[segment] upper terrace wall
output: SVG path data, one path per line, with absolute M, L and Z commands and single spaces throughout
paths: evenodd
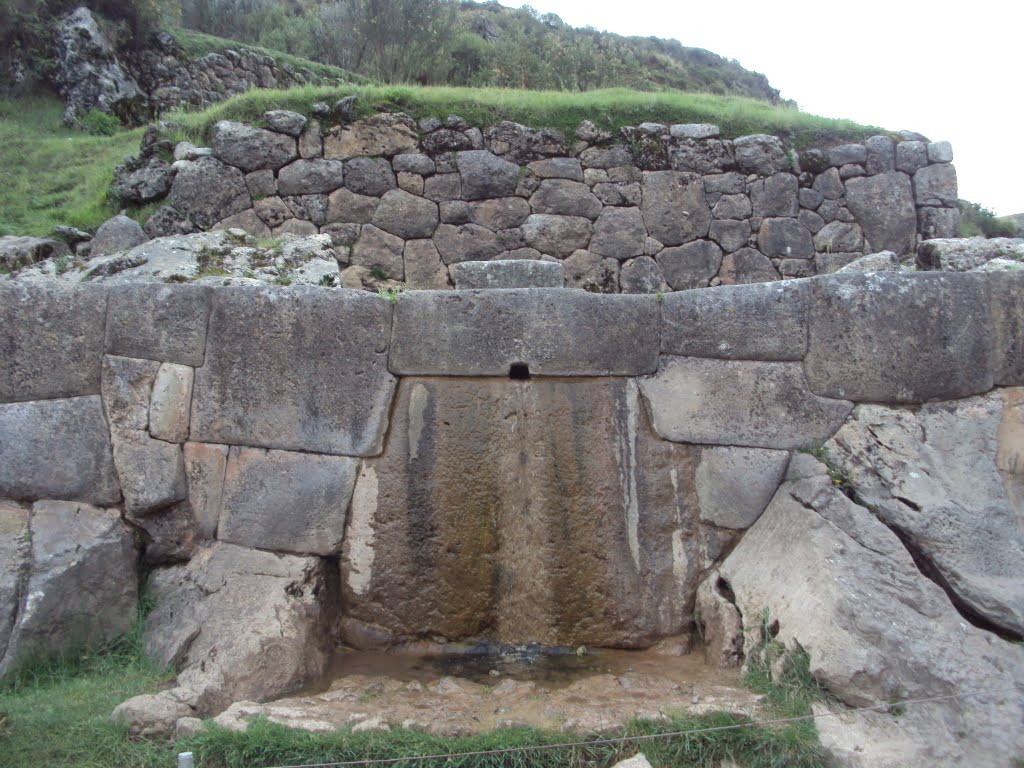
M 210 150 L 182 147 L 172 167 L 152 155 L 120 184 L 130 200 L 146 204 L 166 196 L 169 206 L 158 211 L 146 227 L 151 236 L 198 229 L 240 227 L 256 235 L 330 233 L 340 264 L 360 276 L 406 283 L 409 288 L 445 288 L 451 284 L 448 267 L 467 260 L 554 259 L 564 262 L 566 285 L 596 292 L 655 293 L 724 284 L 760 282 L 832 272 L 861 255 L 886 250 L 909 256 L 921 239 L 956 236 L 958 226 L 956 176 L 949 144 L 875 136 L 862 143 L 796 151 L 775 136 L 757 135 L 722 140 L 715 125 L 640 125 L 614 137 L 585 124 L 575 138 L 505 122 L 484 133 L 456 118 L 415 121 L 403 114 L 381 114 L 358 122 L 330 125 L 286 111 L 266 114 L 266 129 L 222 121 L 212 128 Z

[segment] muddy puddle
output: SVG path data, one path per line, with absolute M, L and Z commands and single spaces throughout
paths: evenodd
M 383 730 L 393 727 L 413 728 L 445 735 L 459 735 L 505 727 L 528 726 L 579 732 L 602 732 L 616 729 L 634 718 L 665 720 L 678 713 L 698 714 L 722 710 L 755 717 L 761 714 L 761 698 L 742 687 L 739 672 L 707 666 L 701 653 L 670 657 L 649 651 L 518 648 L 497 653 L 463 649 L 455 653 L 376 653 L 349 651 L 336 653 L 323 680 L 298 695 L 265 704 L 237 703 L 216 719 L 224 726 L 241 729 L 254 716 L 264 716 L 277 723 L 319 732 L 349 726 L 359 730 Z

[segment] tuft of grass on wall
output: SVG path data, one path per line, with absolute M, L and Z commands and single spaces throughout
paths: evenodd
M 143 129 L 128 131 L 105 120 L 95 127 L 113 135 L 91 135 L 85 132 L 64 127 L 62 122 L 63 108 L 56 96 L 36 96 L 16 99 L 0 99 L 0 168 L 4 169 L 3 182 L 0 186 L 0 234 L 47 236 L 55 225 L 68 225 L 91 230 L 118 211 L 106 197 L 114 169 L 126 155 L 137 153 Z

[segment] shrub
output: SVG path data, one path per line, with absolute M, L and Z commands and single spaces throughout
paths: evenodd
M 81 128 L 90 135 L 95 136 L 114 136 L 121 128 L 121 123 L 115 116 L 107 114 L 97 109 L 93 108 L 86 113 L 79 121 Z

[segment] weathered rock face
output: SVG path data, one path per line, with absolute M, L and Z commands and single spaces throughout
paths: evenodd
M 834 487 L 823 466 L 806 456 L 790 468 L 790 481 L 781 487 L 767 510 L 709 580 L 723 579 L 744 622 L 745 653 L 750 654 L 761 640 L 756 624 L 765 613 L 777 628 L 776 639 L 791 648 L 797 644 L 809 654 L 811 674 L 849 707 L 876 704 L 899 698 L 921 698 L 979 689 L 979 681 L 995 693 L 907 709 L 894 728 L 893 715 L 881 714 L 837 725 L 829 718 L 819 721 L 825 743 L 843 766 L 880 766 L 922 764 L 1011 766 L 1024 747 L 1024 737 L 1018 725 L 1024 711 L 1020 697 L 1006 692 L 1024 679 L 1024 651 L 965 623 L 942 590 L 922 575 L 898 537 L 866 509 L 855 504 Z M 727 624 L 717 630 L 728 635 Z
M 198 552 L 188 564 L 156 570 L 147 585 L 157 605 L 146 622 L 146 650 L 158 663 L 176 666 L 179 671 L 175 696 L 201 715 L 224 710 L 233 700 L 265 700 L 294 690 L 321 672 L 326 659 L 328 617 L 320 607 L 318 596 L 330 589 L 330 577 L 317 559 L 274 554 L 219 543 Z
M 532 381 L 405 379 L 400 387 L 392 436 L 382 457 L 364 461 L 357 481 L 342 560 L 345 639 L 358 645 L 429 635 L 453 639 L 481 637 L 501 642 L 643 647 L 687 627 L 697 575 L 711 556 L 701 541 L 692 482 L 692 449 L 659 441 L 648 429 L 636 385 L 621 379 Z
M 105 510 L 74 502 L 41 501 L 34 504 L 28 520 L 28 536 L 31 552 L 27 566 L 22 566 L 15 622 L 0 662 L 0 677 L 29 658 L 54 654 L 76 645 L 96 645 L 118 637 L 128 630 L 135 617 L 138 589 L 132 536 L 116 510 Z M 5 528 L 17 530 L 23 524 L 24 513 L 0 506 Z
M 54 36 L 57 64 L 56 80 L 61 94 L 66 103 L 63 121 L 68 125 L 75 125 L 92 108 L 115 115 L 128 125 L 138 124 L 145 112 L 144 95 L 135 81 L 120 65 L 109 42 L 100 30 L 91 12 L 83 6 L 62 17 L 56 26 Z
M 848 474 L 859 496 L 885 524 L 901 535 L 921 562 L 927 563 L 968 617 L 1017 637 L 1024 637 L 1024 508 L 1020 494 L 1024 452 L 1023 393 L 1020 389 L 1006 389 L 985 396 L 919 406 L 917 410 L 865 405 L 856 407 L 852 417 L 826 446 L 832 461 Z

